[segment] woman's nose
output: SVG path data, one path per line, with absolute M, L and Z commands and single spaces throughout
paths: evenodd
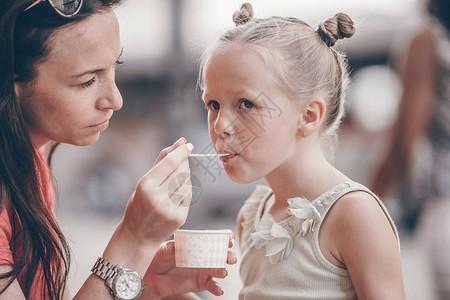
M 119 91 L 114 79 L 111 79 L 105 85 L 101 99 L 98 102 L 98 108 L 101 109 L 108 109 L 116 111 L 121 109 L 121 108 L 123 104 L 123 100 L 120 91 Z

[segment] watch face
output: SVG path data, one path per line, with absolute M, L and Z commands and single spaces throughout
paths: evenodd
M 137 273 L 133 272 L 127 272 L 120 275 L 117 279 L 114 287 L 116 296 L 122 299 L 133 299 L 140 294 L 142 287 L 142 283 L 141 279 Z

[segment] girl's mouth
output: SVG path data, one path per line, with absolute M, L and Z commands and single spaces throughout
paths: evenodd
M 223 156 L 219 158 L 223 161 L 221 162 L 225 163 L 228 162 L 238 156 L 238 154 L 234 153 L 236 154 L 230 154 L 232 153 L 228 154 L 227 156 Z

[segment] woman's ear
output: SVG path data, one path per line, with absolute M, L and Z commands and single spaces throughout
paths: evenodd
M 19 102 L 20 100 L 21 92 L 22 88 L 21 87 L 18 83 L 14 83 L 14 87 L 16 98 Z
M 304 105 L 301 111 L 301 115 L 298 121 L 298 130 L 297 134 L 301 136 L 301 137 L 305 137 L 309 136 L 319 129 L 322 123 L 325 116 L 326 109 L 326 105 L 324 101 L 320 98 L 315 98 Z

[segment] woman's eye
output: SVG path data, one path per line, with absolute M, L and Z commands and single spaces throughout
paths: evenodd
M 242 100 L 239 105 L 240 108 L 246 109 L 250 109 L 254 107 L 255 106 L 253 102 L 246 100 Z
M 96 79 L 95 75 L 93 78 L 88 81 L 81 84 L 81 87 L 86 88 L 87 88 L 94 84 L 96 80 Z
M 116 61 L 114 65 L 114 68 L 115 70 L 118 65 L 122 65 L 124 62 L 124 61 L 119 59 L 119 60 Z
M 220 108 L 220 104 L 216 101 L 212 100 L 214 101 L 210 101 L 208 104 L 208 108 L 211 108 L 213 110 L 219 110 Z

